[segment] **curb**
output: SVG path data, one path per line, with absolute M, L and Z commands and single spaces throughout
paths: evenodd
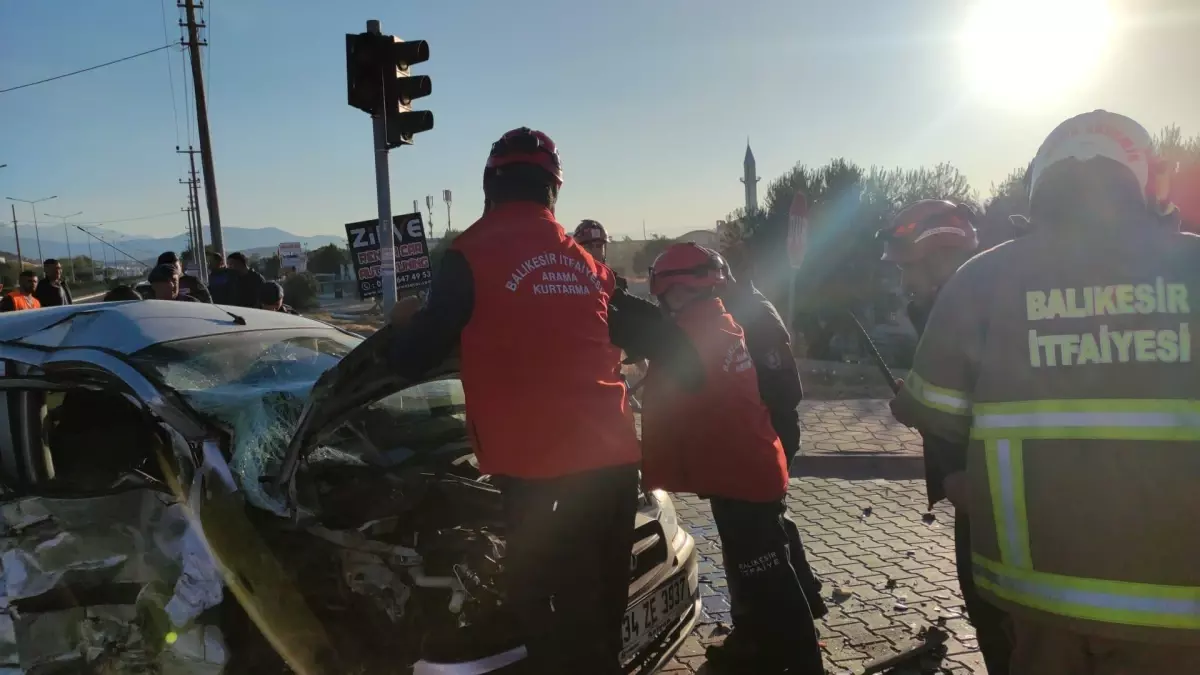
M 874 478 L 890 480 L 911 480 L 924 479 L 925 474 L 924 460 L 922 455 L 896 455 L 869 453 L 836 455 L 832 454 L 806 454 L 802 451 L 792 462 L 790 474 L 793 478 L 807 477 L 824 478 Z

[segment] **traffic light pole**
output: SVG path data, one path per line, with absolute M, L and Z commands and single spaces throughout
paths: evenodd
M 380 244 L 380 271 L 382 287 L 384 317 L 389 316 L 397 300 L 395 257 L 390 196 L 390 183 L 385 116 L 380 114 L 372 115 L 378 214 L 378 233 Z M 379 20 L 367 20 L 367 32 L 376 35 L 381 33 Z

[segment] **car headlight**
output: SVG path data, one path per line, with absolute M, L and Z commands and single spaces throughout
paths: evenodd
M 664 535 L 672 549 L 676 549 L 676 538 L 682 535 L 682 531 L 677 512 L 671 497 L 664 490 L 654 490 L 651 494 L 658 506 L 658 513 L 657 518 L 664 531 Z

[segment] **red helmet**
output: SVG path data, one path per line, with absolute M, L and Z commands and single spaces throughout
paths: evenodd
M 603 225 L 596 220 L 584 219 L 576 228 L 572 236 L 576 243 L 582 246 L 598 241 L 605 242 L 612 241 Z
M 562 173 L 559 155 L 555 144 L 546 133 L 522 127 L 508 132 L 492 145 L 486 164 L 486 169 L 497 169 L 504 166 L 516 164 L 534 164 L 552 175 L 558 184 L 562 185 Z
M 728 280 L 726 271 L 728 267 L 723 258 L 716 252 L 693 243 L 677 243 L 671 245 L 656 258 L 649 271 L 649 284 L 651 294 L 657 297 L 665 294 L 670 288 L 679 285 L 703 289 L 717 289 L 726 285 Z
M 878 232 L 875 237 L 886 242 L 882 260 L 900 264 L 915 262 L 924 258 L 935 250 L 955 250 L 972 251 L 978 248 L 979 242 L 974 224 L 975 214 L 969 206 L 942 200 L 922 200 L 903 209 L 894 217 L 890 226 Z

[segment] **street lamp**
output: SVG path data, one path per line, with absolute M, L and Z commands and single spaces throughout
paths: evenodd
M 39 256 L 39 260 L 44 260 L 40 243 L 40 234 L 36 214 L 36 210 L 35 205 L 42 202 L 56 199 L 57 195 L 35 200 L 27 200 L 10 197 L 6 199 L 17 202 L 26 203 L 31 206 L 35 228 L 35 235 L 37 241 Z
M 72 284 L 76 282 L 73 258 L 71 253 L 69 239 L 69 231 L 67 219 L 78 216 L 84 213 L 81 211 L 76 213 L 65 216 L 56 215 L 44 213 L 46 217 L 58 218 L 62 220 L 64 229 L 64 233 L 66 240 L 68 266 L 70 274 L 70 280 Z

